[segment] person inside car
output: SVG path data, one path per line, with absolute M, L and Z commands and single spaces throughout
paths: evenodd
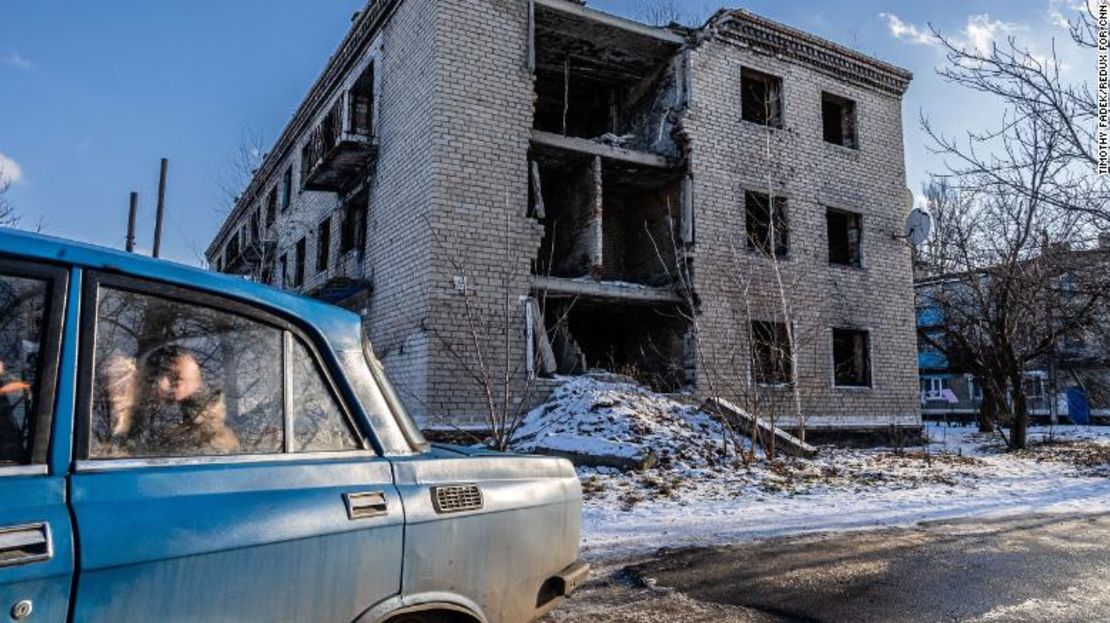
M 115 453 L 133 456 L 184 456 L 233 453 L 239 449 L 239 440 L 234 432 L 226 423 L 226 408 L 221 392 L 207 389 L 198 360 L 188 349 L 175 345 L 158 348 L 148 356 L 143 367 L 142 383 L 136 383 L 136 365 L 127 358 L 113 358 L 108 364 L 106 372 Z
M 26 396 L 31 387 L 30 384 L 11 375 L 7 371 L 5 361 L 0 358 L 0 463 L 7 462 L 18 462 L 24 453 L 24 442 L 21 428 L 15 418 L 17 403 Z

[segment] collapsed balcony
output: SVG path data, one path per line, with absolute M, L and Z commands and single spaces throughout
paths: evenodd
M 341 94 L 311 133 L 302 149 L 301 166 L 301 178 L 303 187 L 307 190 L 336 192 L 355 184 L 376 160 L 378 153 L 373 114 L 373 69 L 371 65 L 350 90 Z
M 263 240 L 251 238 L 247 238 L 240 244 L 239 235 L 235 234 L 228 243 L 221 268 L 222 272 L 229 274 L 246 275 L 257 275 L 272 261 L 276 250 L 276 242 L 272 240 Z

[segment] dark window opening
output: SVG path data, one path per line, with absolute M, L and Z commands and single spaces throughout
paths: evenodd
M 374 65 L 370 64 L 356 81 L 349 95 L 350 132 L 370 137 L 373 133 Z
M 237 260 L 240 254 L 239 250 L 240 248 L 239 242 L 240 236 L 238 231 L 230 237 L 226 249 L 227 263 L 232 263 Z
M 306 259 L 306 238 L 301 238 L 296 244 L 293 271 L 292 287 L 298 288 L 302 286 L 304 282 L 305 267 Z
M 614 301 L 553 299 L 549 297 L 543 309 L 546 334 L 553 352 L 558 374 L 581 374 L 593 369 L 601 369 L 628 376 L 658 391 L 677 391 L 687 384 L 686 363 L 686 336 L 690 325 L 679 308 L 665 305 L 646 305 Z
M 767 126 L 778 128 L 782 127 L 782 79 L 747 68 L 743 68 L 741 74 L 741 116 L 743 120 Z
M 289 287 L 288 261 L 287 254 L 282 254 L 279 261 L 280 281 L 280 285 L 283 287 Z
M 368 193 L 363 193 L 351 200 L 344 206 L 343 210 L 341 226 L 340 253 L 344 254 L 356 249 L 361 256 L 365 251 L 368 205 Z
M 266 217 L 265 222 L 267 227 L 273 226 L 276 221 L 277 211 L 277 193 L 276 189 L 272 189 L 268 195 L 266 201 Z
M 769 321 L 751 321 L 752 376 L 758 384 L 784 384 L 792 381 L 792 363 L 789 331 L 786 323 Z
M 834 264 L 852 266 L 861 267 L 861 238 L 862 234 L 861 219 L 860 214 L 833 209 L 829 209 L 826 216 L 829 251 L 829 263 Z
M 545 215 L 545 234 L 542 241 L 536 269 L 538 274 L 559 277 L 582 277 L 590 275 L 598 259 L 596 233 L 593 222 L 596 206 L 599 202 L 597 175 L 590 158 L 574 159 L 559 167 L 540 167 Z
M 316 249 L 316 272 L 327 270 L 330 250 L 331 221 L 329 216 L 323 220 L 318 226 L 317 232 Z
M 250 235 L 251 239 L 256 241 L 261 239 L 261 218 L 260 209 L 256 208 L 252 213 L 249 220 L 250 230 Z
M 834 368 L 834 378 L 836 386 L 861 387 L 869 387 L 871 383 L 871 375 L 869 333 L 863 330 L 841 329 L 834 328 L 832 332 Z
M 745 222 L 748 248 L 758 250 L 766 255 L 770 255 L 773 247 L 775 256 L 782 257 L 787 255 L 789 248 L 789 229 L 786 211 L 786 198 L 775 197 L 773 201 L 773 219 L 771 206 L 772 202 L 767 194 L 750 191 L 745 191 Z
M 282 195 L 281 208 L 283 212 L 288 209 L 291 201 L 292 183 L 292 166 L 288 166 L 283 175 L 282 186 Z
M 821 99 L 824 141 L 850 148 L 857 148 L 855 101 L 827 93 L 822 93 Z

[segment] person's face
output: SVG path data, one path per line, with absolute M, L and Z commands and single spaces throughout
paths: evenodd
M 169 401 L 180 402 L 190 397 L 202 389 L 201 372 L 199 366 L 193 357 L 186 355 L 182 355 L 174 359 L 167 373 L 158 378 L 158 388 L 162 398 Z
M 5 372 L 5 365 L 3 360 L 0 360 L 0 375 L 4 374 Z

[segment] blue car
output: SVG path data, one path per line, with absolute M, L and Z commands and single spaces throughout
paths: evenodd
M 572 466 L 563 459 L 506 455 L 426 443 L 391 389 L 354 314 L 302 297 L 231 277 L 128 254 L 0 228 L 0 605 L 0 616 L 16 621 L 328 621 L 457 623 L 528 621 L 554 607 L 583 580 L 589 567 L 579 560 L 581 488 Z

